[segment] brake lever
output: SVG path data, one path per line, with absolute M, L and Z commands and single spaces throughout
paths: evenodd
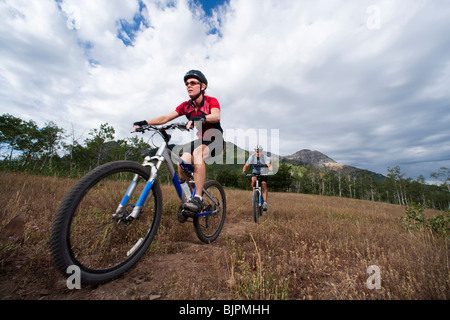
M 144 132 L 150 128 L 150 126 L 148 125 L 141 125 L 143 126 L 138 126 L 136 127 L 134 132 L 132 131 L 131 133 L 137 132 L 146 133 Z
M 193 129 L 191 128 L 186 128 L 187 123 L 175 123 L 168 126 L 145 125 L 144 125 L 136 127 L 135 132 L 141 132 L 143 133 L 148 130 L 153 129 L 157 131 L 174 129 L 178 129 L 184 131 L 189 131 Z
M 176 123 L 172 125 L 173 130 L 174 129 L 178 129 L 182 131 L 187 131 L 191 130 L 186 127 L 187 123 Z

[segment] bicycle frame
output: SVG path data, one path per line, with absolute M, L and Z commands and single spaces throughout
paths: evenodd
M 263 205 L 262 204 L 262 189 L 260 185 L 260 180 L 259 176 L 256 176 L 256 185 L 254 189 L 254 190 L 257 189 L 259 194 L 258 203 L 259 206 Z M 253 198 L 252 201 L 255 201 Z
M 181 184 L 171 159 L 176 161 L 180 165 L 182 169 L 189 177 L 192 181 L 194 171 L 194 167 L 190 164 L 186 164 L 182 159 L 169 148 L 168 143 L 170 139 L 170 135 L 167 134 L 164 129 L 160 129 L 164 132 L 158 131 L 164 139 L 154 157 L 146 156 L 142 165 L 150 168 L 150 176 L 136 204 L 127 219 L 137 219 L 146 200 L 152 188 L 153 184 L 156 180 L 158 176 L 158 172 L 162 164 L 165 163 L 174 186 L 181 203 L 183 203 L 187 201 L 182 191 Z M 136 175 L 127 190 L 113 217 L 120 216 L 125 210 L 125 208 L 138 183 L 139 177 L 140 176 Z M 218 211 L 216 210 L 213 211 L 201 212 L 195 215 L 195 217 L 201 217 Z M 218 202 L 203 188 L 203 193 L 213 201 L 217 207 Z M 194 187 L 193 197 L 196 189 Z
M 246 175 L 249 177 L 256 177 L 256 184 L 254 188 L 253 187 L 253 191 L 256 190 L 258 190 L 259 195 L 258 199 L 258 203 L 260 207 L 262 204 L 262 192 L 261 181 L 260 179 L 261 175 L 249 174 Z M 254 196 L 252 196 L 252 203 L 255 201 Z

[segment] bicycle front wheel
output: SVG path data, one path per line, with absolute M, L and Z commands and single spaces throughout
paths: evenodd
M 260 191 L 257 189 L 256 188 L 253 192 L 253 201 L 252 199 L 253 205 L 253 214 L 254 220 L 257 224 L 259 222 L 259 218 L 261 215 L 262 208 L 260 202 Z
M 223 227 L 226 215 L 226 198 L 224 188 L 216 181 L 212 180 L 206 182 L 204 186 L 204 190 L 202 195 L 205 206 L 204 210 L 197 216 L 193 220 L 195 230 L 197 235 L 200 240 L 206 243 L 210 243 L 216 240 L 220 233 Z
M 124 218 L 130 214 L 149 178 L 149 170 L 140 164 L 129 161 L 117 161 L 106 164 L 95 169 L 81 179 L 67 195 L 61 204 L 55 218 L 52 229 L 51 242 L 52 255 L 60 272 L 67 276 L 67 267 L 72 266 L 80 267 L 81 282 L 85 284 L 99 284 L 113 280 L 131 268 L 142 256 L 150 245 L 155 235 L 160 222 L 162 210 L 162 197 L 159 185 L 155 180 L 138 219 L 119 219 L 113 216 L 126 193 L 130 197 L 128 203 L 122 210 Z M 128 188 L 133 180 L 137 183 L 133 193 Z

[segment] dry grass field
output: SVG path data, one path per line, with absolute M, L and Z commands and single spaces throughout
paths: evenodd
M 0 299 L 32 300 L 37 299 L 102 299 L 159 299 L 163 300 L 182 299 L 282 299 L 295 300 L 404 299 L 409 300 L 450 299 L 449 238 L 436 236 L 425 231 L 404 231 L 398 219 L 405 214 L 405 207 L 380 203 L 339 198 L 297 194 L 269 193 L 269 211 L 263 215 L 258 225 L 253 222 L 251 207 L 251 192 L 227 189 L 227 217 L 224 228 L 217 241 L 209 245 L 203 244 L 197 239 L 191 223 L 180 224 L 176 217 L 178 201 L 171 186 L 162 186 L 164 198 L 163 216 L 158 234 L 146 255 L 134 268 L 115 281 L 99 286 L 85 286 L 80 289 L 68 290 L 64 277 L 56 271 L 49 253 L 49 239 L 52 221 L 60 202 L 76 180 L 8 173 L 0 173 Z M 368 289 L 367 280 L 371 275 L 366 270 L 373 265 L 380 267 L 381 289 Z M 437 212 L 427 211 L 428 216 Z

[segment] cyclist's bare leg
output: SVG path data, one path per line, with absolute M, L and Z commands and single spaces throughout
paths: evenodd
M 202 193 L 205 181 L 206 175 L 206 168 L 204 160 L 209 157 L 209 147 L 205 145 L 201 145 L 194 150 L 192 156 L 192 163 L 194 163 L 194 177 L 196 189 L 196 195 L 202 196 Z
M 256 186 L 256 182 L 257 178 L 256 177 L 252 177 L 252 188 L 255 188 Z
M 191 211 L 191 213 L 199 212 L 202 208 L 204 206 L 204 202 L 201 200 L 206 176 L 206 167 L 204 161 L 204 159 L 208 157 L 209 153 L 209 149 L 206 145 L 202 145 L 193 150 L 192 156 L 186 156 L 185 155 L 186 159 L 182 159 L 187 161 L 189 157 L 194 167 L 194 177 L 196 189 L 195 192 L 195 196 L 183 205 L 183 207 Z
M 267 202 L 268 197 L 268 193 L 267 182 L 263 181 L 262 184 L 262 190 L 263 198 L 264 202 Z
M 190 153 L 185 152 L 185 153 L 182 154 L 181 159 L 187 164 L 192 164 L 192 157 Z M 184 172 L 181 168 L 180 164 L 178 164 L 178 171 L 180 178 L 186 180 L 184 181 L 189 181 L 189 178 Z M 190 185 L 189 185 L 191 192 L 193 191 Z

